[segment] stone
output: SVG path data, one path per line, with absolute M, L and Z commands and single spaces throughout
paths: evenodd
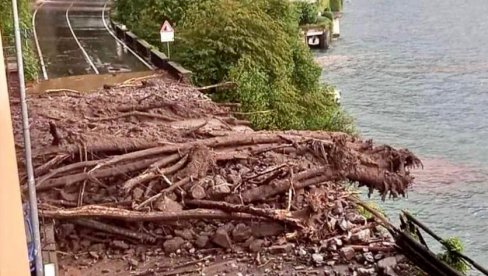
M 366 229 L 359 231 L 355 233 L 351 236 L 351 240 L 354 242 L 360 242 L 364 243 L 368 242 L 371 237 L 371 232 L 369 229 Z
M 375 275 L 375 269 L 373 268 L 362 268 L 362 267 L 357 269 L 358 276 L 370 276 Z
M 179 237 L 176 237 L 169 240 L 166 240 L 163 244 L 164 251 L 167 253 L 173 253 L 177 251 L 185 242 L 183 238 Z
M 342 257 L 349 261 L 350 260 L 355 257 L 355 251 L 352 247 L 348 246 L 341 248 L 339 251 Z
M 261 249 L 264 243 L 264 240 L 259 239 L 255 239 L 257 240 L 254 240 L 250 243 L 249 248 L 251 252 L 259 252 Z
M 323 255 L 322 254 L 314 253 L 316 254 L 312 254 L 312 260 L 313 260 L 315 264 L 319 265 L 323 263 L 324 259 Z
M 138 266 L 139 262 L 134 258 L 129 258 L 129 264 L 134 267 Z
M 397 258 L 394 256 L 390 257 L 388 257 L 378 261 L 377 265 L 379 270 L 385 275 L 391 276 L 395 276 L 396 274 L 393 269 L 397 264 Z
M 370 252 L 366 252 L 364 253 L 363 254 L 363 255 L 366 261 L 371 262 L 369 263 L 374 263 L 375 261 L 375 259 L 372 253 Z
M 288 244 L 278 245 L 274 245 L 268 248 L 268 251 L 273 254 L 280 254 L 293 252 L 292 251 L 294 247 L 294 244 L 290 243 L 286 243 Z
M 275 222 L 258 222 L 251 225 L 253 237 L 254 236 L 260 238 L 264 237 L 275 236 L 280 234 L 284 231 L 284 227 L 280 224 Z
M 217 229 L 212 239 L 213 242 L 223 248 L 232 248 L 232 242 L 225 227 L 220 227 L 222 228 Z
M 301 246 L 298 250 L 298 255 L 303 257 L 304 256 L 308 255 L 307 254 L 307 251 L 302 247 Z
M 114 240 L 112 243 L 113 246 L 117 248 L 123 249 L 126 250 L 124 249 L 129 249 L 129 245 L 124 241 L 118 240 Z
M 237 242 L 243 242 L 247 240 L 252 234 L 252 229 L 248 226 L 246 224 L 240 223 L 236 225 L 232 231 L 232 238 Z
M 133 191 L 132 196 L 134 200 L 140 200 L 144 194 L 144 190 L 140 189 L 142 188 L 136 187 Z
M 174 230 L 174 234 L 186 240 L 191 241 L 193 238 L 193 234 L 189 229 L 186 229 L 182 230 Z
M 178 212 L 183 210 L 183 207 L 177 202 L 165 196 L 166 197 L 161 198 L 156 201 L 154 205 L 156 209 L 160 211 L 171 212 Z
M 214 179 L 214 184 L 211 188 L 211 193 L 212 197 L 222 197 L 231 193 L 231 187 L 232 185 L 227 182 L 221 175 L 216 175 Z
M 89 251 L 89 255 L 93 258 L 95 259 L 99 259 L 99 255 L 95 252 L 93 251 Z
M 209 241 L 209 237 L 205 235 L 200 235 L 200 237 L 199 235 L 195 241 L 195 245 L 199 248 L 203 248 L 206 247 Z
M 376 260 L 380 260 L 384 258 L 384 255 L 381 253 L 379 253 L 375 255 L 374 258 Z

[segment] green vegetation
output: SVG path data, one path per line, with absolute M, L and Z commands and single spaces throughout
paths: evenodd
M 24 62 L 24 71 L 26 80 L 33 80 L 37 78 L 38 66 L 36 57 L 31 44 L 31 39 L 32 35 L 31 32 L 32 28 L 31 23 L 31 15 L 29 6 L 30 0 L 18 0 L 19 7 L 20 27 L 23 45 L 22 43 Z M 0 0 L 0 30 L 2 33 L 2 39 L 4 46 L 8 48 L 8 53 L 4 54 L 14 55 L 14 30 L 11 4 L 11 0 Z
M 197 85 L 206 85 L 226 81 L 235 81 L 238 85 L 237 89 L 216 94 L 214 98 L 219 101 L 241 103 L 241 110 L 257 129 L 325 129 L 337 131 L 353 132 L 353 125 L 350 119 L 333 100 L 333 87 L 320 83 L 321 68 L 314 62 L 312 55 L 299 33 L 300 15 L 295 5 L 287 1 L 277 0 L 125 0 L 117 0 L 116 18 L 137 34 L 157 46 L 159 25 L 167 18 L 174 24 L 176 31 L 176 41 L 173 46 L 172 57 L 195 73 L 193 81 Z
M 438 255 L 440 259 L 455 269 L 464 274 L 468 273 L 467 272 L 469 267 L 465 261 L 454 252 L 461 253 L 465 250 L 461 240 L 456 237 L 450 237 L 452 238 L 445 239 L 443 243 L 442 243 L 445 251 Z

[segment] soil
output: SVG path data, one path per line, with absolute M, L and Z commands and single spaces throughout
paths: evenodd
M 43 224 L 54 220 L 57 252 L 61 275 L 411 275 L 412 267 L 397 249 L 381 222 L 358 211 L 358 200 L 349 183 L 357 183 L 381 194 L 384 198 L 402 196 L 413 181 L 408 169 L 420 165 L 420 160 L 407 150 L 380 145 L 341 133 L 298 131 L 253 131 L 244 119 L 235 117 L 230 107 L 238 104 L 216 104 L 194 87 L 163 76 L 153 76 L 134 79 L 86 94 L 70 90 L 57 90 L 28 97 L 35 171 L 41 219 Z M 25 192 L 25 171 L 23 166 L 21 122 L 18 100 L 12 97 L 12 109 L 21 180 Z

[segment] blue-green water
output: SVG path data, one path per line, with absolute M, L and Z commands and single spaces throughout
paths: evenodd
M 488 268 L 488 179 L 488 30 L 488 0 L 457 1 L 453 0 L 422 0 L 400 1 L 372 0 L 352 0 L 345 3 L 345 13 L 341 23 L 341 36 L 327 53 L 317 53 L 317 61 L 323 65 L 325 81 L 335 84 L 342 92 L 342 101 L 346 110 L 355 117 L 360 133 L 379 142 L 410 148 L 423 159 L 425 167 L 424 171 L 416 172 L 417 180 L 407 199 L 388 201 L 384 204 L 389 211 L 391 219 L 398 221 L 396 214 L 400 209 L 407 208 L 443 236 L 460 236 L 465 243 L 466 253 Z

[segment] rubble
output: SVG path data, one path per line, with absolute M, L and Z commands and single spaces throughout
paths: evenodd
M 204 251 L 219 255 L 247 252 L 263 254 L 280 254 L 283 263 L 309 266 L 328 265 L 335 271 L 336 265 L 354 262 L 356 255 L 370 262 L 380 262 L 394 253 L 393 245 L 377 247 L 369 241 L 388 241 L 388 237 L 377 230 L 377 223 L 358 214 L 354 194 L 343 185 L 346 181 L 367 187 L 370 193 L 377 190 L 383 198 L 403 196 L 413 181 L 408 169 L 421 165 L 420 160 L 407 150 L 374 144 L 346 134 L 321 131 L 253 131 L 247 121 L 234 117 L 231 109 L 217 105 L 193 87 L 155 79 L 150 86 L 138 87 L 138 79 L 121 86 L 85 95 L 51 95 L 29 96 L 35 171 L 41 218 L 56 220 L 58 248 L 67 252 L 87 251 L 92 256 L 109 256 L 127 253 L 128 267 L 141 269 L 148 256 L 164 254 L 168 256 L 194 256 Z M 22 144 L 19 110 L 13 107 L 17 143 Z M 96 253 L 91 243 L 112 245 Z M 355 273 L 369 275 L 371 268 L 365 267 Z M 20 171 L 24 174 L 21 155 L 18 156 Z M 374 250 L 375 258 L 371 254 L 365 255 L 365 251 Z

